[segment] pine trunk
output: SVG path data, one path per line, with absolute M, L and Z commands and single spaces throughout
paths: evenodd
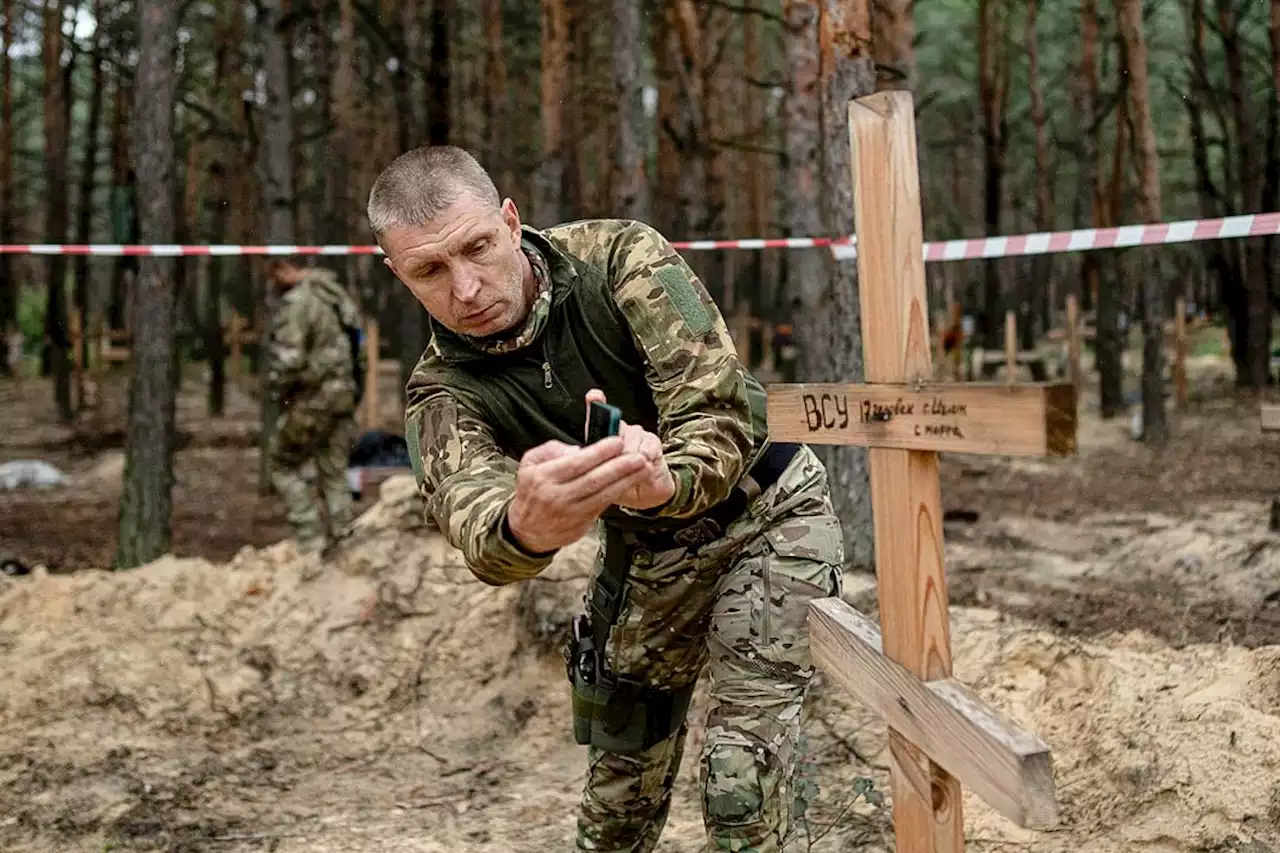
M 285 0 L 264 0 L 265 11 L 263 71 L 267 98 L 264 117 L 264 152 L 262 186 L 265 221 L 263 237 L 267 243 L 293 245 L 296 240 L 296 223 L 294 211 L 293 115 L 289 63 L 291 36 L 285 29 Z M 271 394 L 263 394 L 260 448 L 259 490 L 263 495 L 271 492 L 267 458 L 279 411 L 279 401 Z M 265 330 L 272 325 L 276 303 L 274 289 L 268 283 L 261 328 Z M 264 352 L 260 364 L 265 375 L 269 355 Z
M 16 30 L 14 23 L 14 0 L 4 0 L 0 5 L 0 243 L 15 243 L 13 207 L 16 195 L 14 185 L 13 78 L 10 54 Z M 13 274 L 12 255 L 0 253 L 0 375 L 17 371 L 21 366 L 8 364 L 7 335 L 17 324 L 17 284 Z
M 870 50 L 870 18 L 865 1 L 824 0 L 819 26 L 822 88 L 821 183 L 825 234 L 851 234 L 854 230 L 854 214 L 851 154 L 848 124 L 848 103 L 875 92 L 875 69 Z M 860 310 L 856 263 L 838 261 L 824 252 L 827 273 L 820 281 L 821 292 L 813 337 L 805 345 L 818 347 L 825 357 L 818 373 L 808 378 L 832 382 L 860 382 L 863 378 Z M 865 449 L 852 446 L 827 447 L 826 460 L 837 514 L 842 521 L 848 564 L 864 571 L 875 571 L 868 459 Z
M 1142 0 L 1118 0 L 1118 25 L 1125 44 L 1135 140 L 1139 212 L 1144 222 L 1153 223 L 1163 221 L 1157 146 L 1149 98 L 1147 53 L 1142 15 Z M 1162 340 L 1165 304 L 1165 287 L 1157 249 L 1145 253 L 1149 264 L 1141 283 L 1143 343 L 1142 391 L 1143 437 L 1148 446 L 1157 447 L 1167 443 L 1168 431 L 1164 402 Z
M 1107 259 L 1107 275 L 1099 283 L 1096 299 L 1096 359 L 1100 390 L 1100 415 L 1108 420 L 1124 410 L 1123 355 L 1128 334 L 1120 331 L 1120 318 L 1123 299 L 1123 256 L 1114 252 Z M 1099 227 L 1111 227 L 1117 225 L 1123 214 L 1123 191 L 1130 111 L 1128 97 L 1121 99 L 1117 109 L 1112 165 L 1109 186 L 1099 182 Z M 1125 66 L 1122 61 L 1119 65 L 1121 75 Z M 1118 85 L 1125 85 L 1122 79 Z
M 871 0 L 872 44 L 877 78 L 876 91 L 901 89 L 914 90 L 916 74 L 913 44 L 915 32 L 914 21 L 914 10 L 915 0 Z
M 644 44 L 640 8 L 633 0 L 612 0 L 613 17 L 612 44 L 612 68 L 618 116 L 618 134 L 613 156 L 614 176 L 612 180 L 614 215 L 645 221 L 649 220 L 651 213 L 646 164 L 646 143 L 649 133 L 643 103 L 643 86 L 641 78 L 642 53 Z
M 46 243 L 59 244 L 66 242 L 69 226 L 68 179 L 68 102 L 61 57 L 64 46 L 63 29 L 64 0 L 45 0 L 43 20 L 43 114 L 46 215 L 45 228 Z M 53 375 L 55 401 L 59 422 L 69 424 L 74 418 L 71 395 L 71 367 L 66 298 L 67 255 L 50 255 L 48 262 L 47 299 L 44 329 L 46 341 L 43 372 Z
M 129 83 L 118 75 L 114 85 L 111 136 L 111 206 L 112 240 L 124 243 L 136 243 L 138 239 L 136 207 L 136 189 L 133 183 L 133 169 L 130 163 L 130 147 L 131 119 L 128 95 Z M 107 309 L 107 328 L 114 330 L 124 330 L 130 324 L 129 311 L 129 282 L 136 277 L 138 261 L 134 255 L 118 258 L 113 264 Z
M 117 568 L 133 568 L 158 558 L 169 551 L 178 363 L 174 328 L 175 306 L 173 259 L 149 257 L 141 259 L 135 295 L 134 375 L 131 382 L 130 413 L 116 561 Z M 172 244 L 175 232 L 173 113 L 175 82 L 172 54 L 177 40 L 177 10 L 175 0 L 138 0 L 139 42 L 138 65 L 135 78 L 135 159 L 140 187 L 140 213 L 142 240 L 152 244 Z
M 485 82 L 484 97 L 486 166 L 500 183 L 499 192 L 505 195 L 513 195 L 515 191 L 511 185 L 509 147 L 505 144 L 506 136 L 505 130 L 508 119 L 508 69 L 504 41 L 504 29 L 502 0 L 485 0 L 484 13 L 485 55 Z
M 535 208 L 539 226 L 546 227 L 558 223 L 563 215 L 563 186 L 565 170 L 564 153 L 564 106 L 568 88 L 569 33 L 566 0 L 542 0 L 542 42 L 541 99 L 542 113 L 542 158 L 537 171 Z
M 983 216 L 986 236 L 998 236 L 1001 232 L 1001 214 L 1004 172 L 1003 165 L 1003 150 L 1004 104 L 999 43 L 1002 36 L 997 10 L 998 0 L 978 0 L 979 21 L 978 32 L 979 98 L 982 121 L 982 169 L 984 177 Z M 984 347 L 994 349 L 1002 347 L 1006 302 L 1001 263 L 997 258 L 983 261 L 984 277 L 981 337 Z
M 1047 117 L 1044 97 L 1039 74 L 1039 50 L 1037 29 L 1038 9 L 1037 0 L 1026 0 L 1025 45 L 1028 63 L 1028 83 L 1035 142 L 1035 228 L 1043 233 L 1053 229 L 1052 179 L 1050 173 L 1047 133 Z M 1053 259 L 1051 255 L 1037 255 L 1031 261 L 1028 285 L 1034 295 L 1030 302 L 1040 305 L 1037 313 L 1041 321 L 1048 323 L 1050 311 L 1056 307 L 1053 274 Z
M 1240 33 L 1240 17 L 1232 0 L 1217 0 L 1218 24 L 1223 44 L 1230 105 L 1237 140 L 1241 213 L 1260 213 L 1264 192 L 1264 176 L 1260 167 L 1248 83 L 1243 63 L 1245 50 Z M 1268 282 L 1266 241 L 1260 238 L 1249 238 L 1244 241 L 1245 273 L 1244 373 L 1237 376 L 1237 384 L 1261 390 L 1269 383 L 1270 337 L 1271 314 Z
M 820 149 L 822 105 L 818 32 L 819 10 L 815 0 L 788 0 L 784 8 L 785 50 L 790 89 L 784 108 L 784 126 L 785 172 L 783 186 L 786 232 L 788 236 L 806 237 L 826 233 L 820 209 L 814 202 L 820 195 Z M 824 370 L 819 310 L 825 274 L 822 252 L 798 250 L 783 253 L 785 284 L 782 290 L 788 301 L 783 312 L 786 317 L 795 317 L 798 348 L 797 378 L 822 379 Z
M 1214 183 L 1211 167 L 1207 133 L 1203 112 L 1212 99 L 1205 42 L 1204 0 L 1192 0 L 1189 13 L 1190 61 L 1190 96 L 1186 100 L 1191 138 L 1192 158 L 1200 217 L 1206 219 L 1222 216 L 1225 212 L 1220 203 L 1221 191 Z M 1237 377 L 1246 376 L 1247 370 L 1243 347 L 1243 331 L 1246 318 L 1244 301 L 1236 296 L 1244 293 L 1243 283 L 1238 278 L 1237 271 L 1231 263 L 1225 241 L 1206 241 L 1202 246 L 1207 269 L 1218 282 L 1218 289 L 1227 310 L 1227 326 Z
M 76 242 L 80 244 L 91 243 L 91 226 L 97 164 L 98 136 L 101 120 L 104 84 L 103 33 L 97 30 L 92 37 L 94 41 L 89 55 L 92 66 L 92 85 L 82 161 L 76 234 Z M 74 263 L 75 301 L 82 320 L 82 329 L 89 329 L 90 307 L 89 287 L 91 275 L 88 255 L 79 255 Z M 89 364 L 91 337 L 87 333 L 82 335 L 80 356 L 82 364 Z M 95 0 L 93 8 L 94 20 L 103 20 L 103 0 Z
M 763 86 L 762 57 L 766 49 L 761 33 L 760 14 L 749 13 L 745 16 L 743 37 L 747 64 L 745 86 L 747 132 L 754 144 L 770 139 L 764 110 L 765 90 Z M 747 203 L 746 228 L 750 237 L 763 237 L 770 228 L 772 219 L 766 215 L 769 182 L 772 176 L 771 158 L 758 151 L 742 154 L 742 165 L 746 169 Z M 775 252 L 753 251 L 748 254 L 750 287 L 757 302 L 759 315 L 770 321 L 776 320 L 777 275 L 766 275 L 766 268 L 776 257 Z M 751 10 L 759 10 L 759 0 L 753 0 Z
M 1098 227 L 1100 198 L 1099 181 L 1097 29 L 1096 0 L 1080 0 L 1081 51 L 1079 70 L 1073 92 L 1081 130 L 1079 172 L 1077 187 L 1077 214 L 1081 220 L 1081 227 L 1088 228 Z M 1085 252 L 1081 254 L 1079 287 L 1081 307 L 1087 310 L 1093 308 L 1099 280 L 1099 266 L 1097 252 Z

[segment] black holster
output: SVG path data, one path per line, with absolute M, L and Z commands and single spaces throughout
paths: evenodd
M 694 684 L 672 689 L 657 688 L 630 677 L 613 675 L 609 670 L 605 654 L 609 634 L 622 606 L 630 557 L 630 548 L 622 532 L 609 526 L 607 532 L 604 567 L 596 581 L 590 604 L 590 614 L 575 615 L 564 652 L 567 674 L 571 687 L 575 742 L 622 754 L 644 751 L 667 739 L 683 725 L 694 690 Z

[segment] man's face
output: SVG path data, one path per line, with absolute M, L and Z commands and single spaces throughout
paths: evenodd
M 520 220 L 513 202 L 508 199 L 498 211 L 464 193 L 436 218 L 423 226 L 391 228 L 381 239 L 387 265 L 437 321 L 456 333 L 480 338 L 512 329 L 526 319 L 530 298 L 525 286 L 526 261 L 521 250 Z

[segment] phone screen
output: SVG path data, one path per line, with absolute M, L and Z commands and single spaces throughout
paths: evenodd
M 586 432 L 586 442 L 590 444 L 609 436 L 617 435 L 621 418 L 621 413 L 619 409 L 611 405 L 592 401 L 589 408 Z

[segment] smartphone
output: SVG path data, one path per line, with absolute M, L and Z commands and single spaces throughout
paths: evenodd
M 586 443 L 590 444 L 610 436 L 617 435 L 621 419 L 621 411 L 616 407 L 608 404 L 597 402 L 592 402 L 589 407 L 586 429 Z

